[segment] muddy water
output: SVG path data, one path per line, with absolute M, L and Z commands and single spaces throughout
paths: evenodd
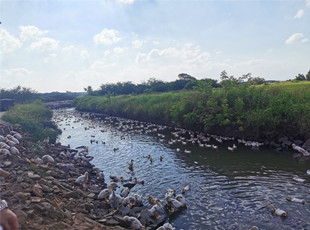
M 136 185 L 131 191 L 143 195 L 145 205 L 147 205 L 146 198 L 150 195 L 163 199 L 167 188 L 177 189 L 178 194 L 184 186 L 190 185 L 190 189 L 185 195 L 188 207 L 172 215 L 168 220 L 177 229 L 248 229 L 254 225 L 262 229 L 310 229 L 310 175 L 305 174 L 310 167 L 310 159 L 294 158 L 294 154 L 287 152 L 276 152 L 263 148 L 255 150 L 233 141 L 224 141 L 220 143 L 212 138 L 208 143 L 217 145 L 219 149 L 203 148 L 191 143 L 184 146 L 180 141 L 169 146 L 168 142 L 173 136 L 174 129 L 154 126 L 150 124 L 126 121 L 109 118 L 103 116 L 77 112 L 73 109 L 54 111 L 54 119 L 63 133 L 58 140 L 63 144 L 70 144 L 71 148 L 84 145 L 89 147 L 89 154 L 94 156 L 92 163 L 104 171 L 108 184 L 110 175 L 127 178 L 131 176 L 145 181 L 144 185 Z M 284 210 L 288 213 L 288 217 L 284 219 L 273 214 L 270 208 L 258 209 L 271 203 L 276 207 Z M 305 199 L 307 204 L 294 203 L 285 200 L 288 195 Z M 305 183 L 296 182 L 292 179 L 296 175 L 307 180 Z M 234 143 L 238 146 L 236 152 L 228 151 L 227 147 Z M 134 162 L 134 170 L 132 174 L 128 169 L 128 164 L 132 158 Z M 146 155 L 151 155 L 154 163 L 150 162 Z M 185 149 L 190 150 L 192 153 L 184 153 Z M 188 133 L 183 135 L 188 139 Z M 166 136 L 159 136 L 158 133 Z M 159 161 L 162 155 L 163 160 Z M 91 144 L 90 140 L 95 140 Z

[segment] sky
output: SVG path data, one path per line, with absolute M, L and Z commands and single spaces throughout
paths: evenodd
M 208 78 L 219 80 L 222 70 L 236 77 L 249 73 L 254 77 L 260 77 L 270 80 L 283 80 L 294 79 L 299 73 L 306 74 L 310 69 L 310 0 L 0 0 L 0 88 L 10 89 L 18 86 L 27 87 L 39 92 L 82 92 L 88 85 L 97 90 L 103 84 L 130 81 L 134 83 L 141 83 L 153 78 L 169 82 L 177 79 L 179 73 L 186 73 L 198 79 Z

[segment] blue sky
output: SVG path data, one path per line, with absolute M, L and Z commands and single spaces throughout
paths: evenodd
M 220 72 L 224 70 L 236 77 L 249 73 L 256 77 L 262 77 L 266 79 L 281 80 L 293 79 L 298 73 L 306 74 L 310 69 L 310 0 L 293 0 L 289 1 L 271 0 L 214 1 L 210 0 L 86 0 L 0 0 L 0 87 L 8 89 L 19 85 L 31 88 L 39 92 L 64 91 L 81 91 L 88 86 L 98 89 L 101 84 L 128 81 L 140 83 L 151 78 L 172 81 L 176 79 L 179 73 L 187 73 L 199 79 L 206 78 L 219 79 Z

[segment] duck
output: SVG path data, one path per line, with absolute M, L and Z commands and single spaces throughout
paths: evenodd
M 165 223 L 164 225 L 159 227 L 159 228 L 156 229 L 158 230 L 175 230 L 175 228 L 169 223 Z
M 98 199 L 101 200 L 103 199 L 107 202 L 109 202 L 109 199 L 108 199 L 112 192 L 112 190 L 107 188 L 105 189 L 103 189 L 98 195 Z
M 185 149 L 184 152 L 190 154 L 192 152 L 189 150 Z
M 163 160 L 163 156 L 161 154 L 160 159 L 161 162 Z
M 287 213 L 283 210 L 276 208 L 271 204 L 267 206 L 271 208 L 273 213 L 278 216 L 283 217 L 287 217 Z
M 126 222 L 130 223 L 130 224 L 132 228 L 132 229 L 137 230 L 139 230 L 143 228 L 143 226 L 140 221 L 136 218 L 134 217 L 124 216 L 123 219 Z
M 187 205 L 185 201 L 185 197 L 184 199 L 183 195 L 177 195 L 175 199 L 180 202 L 183 206 L 184 207 L 188 206 Z
M 121 189 L 120 194 L 121 196 L 125 198 L 126 197 L 129 195 L 130 191 L 128 187 L 125 187 Z
M 105 181 L 103 170 L 98 169 L 100 168 L 95 168 L 96 173 L 97 177 L 97 179 L 104 181 Z
M 212 149 L 218 149 L 218 146 L 216 146 L 212 144 Z
M 187 206 L 183 204 L 177 200 L 170 197 L 167 197 L 166 200 L 168 207 L 170 207 L 170 212 L 174 212 L 181 208 L 183 208 Z
M 140 180 L 140 181 L 135 177 L 134 176 L 134 181 L 136 184 L 140 184 L 144 185 L 144 180 Z
M 112 175 L 110 175 L 110 179 L 114 182 L 118 182 L 119 180 L 120 179 L 116 176 Z
M 84 175 L 79 176 L 76 180 L 75 183 L 81 185 L 82 185 L 83 188 L 86 189 L 86 184 L 88 180 L 88 173 L 87 170 L 84 174 Z
M 307 175 L 310 175 L 310 169 L 309 169 L 306 171 Z
M 129 208 L 131 208 L 135 203 L 135 198 L 132 196 L 128 196 L 125 198 L 124 199 L 122 203 L 123 206 Z
M 160 214 L 164 213 L 164 208 L 163 210 L 162 203 L 159 201 L 161 200 L 156 200 L 155 203 L 149 211 L 152 215 L 153 216 L 157 219 L 160 219 L 161 218 Z
M 172 198 L 173 197 L 176 195 L 176 190 L 175 190 L 168 188 L 166 194 L 165 195 L 165 199 L 168 197 Z
M 286 199 L 287 200 L 289 201 L 298 203 L 305 204 L 305 200 L 303 199 L 296 198 L 291 196 L 287 196 Z
M 135 160 L 131 159 L 131 161 L 128 165 L 128 169 L 131 171 L 133 171 L 133 161 Z
M 119 197 L 116 195 L 115 190 L 112 190 L 112 194 L 110 194 L 109 198 L 109 202 L 108 202 L 113 210 L 117 210 L 120 202 Z
M 304 183 L 305 181 L 305 179 L 303 179 L 297 176 L 294 176 L 293 179 L 294 180 L 298 182 Z
M 190 185 L 189 185 L 185 186 L 185 187 L 181 189 L 182 194 L 186 193 L 185 192 L 190 190 Z
M 152 197 L 154 196 L 149 195 L 148 199 L 148 203 L 151 205 L 155 205 L 157 201 L 162 203 L 162 200 L 161 200 L 157 198 Z
M 46 163 L 54 163 L 55 161 L 53 157 L 49 155 L 44 155 L 42 158 L 43 162 Z
M 120 179 L 122 183 L 131 181 L 132 179 L 132 177 L 128 178 L 125 178 L 121 176 Z

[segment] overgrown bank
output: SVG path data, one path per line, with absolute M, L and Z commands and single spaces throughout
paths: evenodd
M 35 102 L 27 104 L 18 104 L 13 107 L 8 111 L 6 113 L 2 118 L 4 120 L 12 124 L 17 124 L 21 125 L 23 131 L 28 133 L 32 136 L 32 141 L 37 141 L 42 140 L 49 137 L 51 143 L 55 143 L 57 137 L 60 132 L 57 128 L 57 126 L 51 122 L 52 115 L 52 111 L 44 107 L 43 103 L 39 101 L 35 101 Z
M 235 84 L 236 85 L 229 84 L 222 88 L 212 88 L 211 84 L 202 83 L 190 91 L 185 91 L 145 94 L 138 95 L 102 96 L 92 96 L 88 95 L 75 101 L 77 109 L 140 120 L 149 121 L 182 127 L 190 129 L 258 140 L 276 140 L 281 137 L 287 136 L 293 139 L 300 139 L 305 140 L 310 138 L 310 83 L 285 83 L 255 86 Z

